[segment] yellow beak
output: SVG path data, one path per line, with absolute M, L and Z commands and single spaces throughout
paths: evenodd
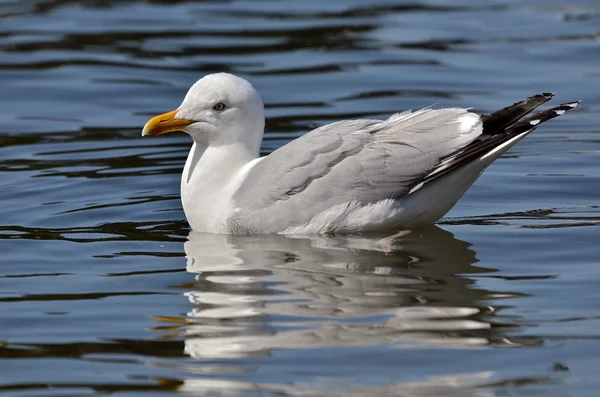
M 149 120 L 145 125 L 142 131 L 142 136 L 149 136 L 147 135 L 155 136 L 174 131 L 183 131 L 188 126 L 196 122 L 192 120 L 179 119 L 175 119 L 178 109 L 170 112 L 159 115 Z

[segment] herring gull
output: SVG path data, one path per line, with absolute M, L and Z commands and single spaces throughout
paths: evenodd
M 398 113 L 385 120 L 367 119 L 345 120 L 322 126 L 279 148 L 267 156 L 259 157 L 265 122 L 263 103 L 258 93 L 248 81 L 227 73 L 206 75 L 191 87 L 178 109 L 152 118 L 144 127 L 142 134 L 155 136 L 174 131 L 184 131 L 194 139 L 184 168 L 181 183 L 181 199 L 186 216 L 193 230 L 213 233 L 248 234 L 280 233 L 291 234 L 352 233 L 378 230 L 407 229 L 434 223 L 447 213 L 487 167 L 502 154 L 544 122 L 576 107 L 579 102 L 571 102 L 530 115 L 534 109 L 551 99 L 553 95 L 546 93 L 533 96 L 486 116 L 480 116 L 464 108 L 426 109 Z

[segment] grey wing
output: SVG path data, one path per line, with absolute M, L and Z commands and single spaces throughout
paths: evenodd
M 264 158 L 253 167 L 234 196 L 237 211 L 230 221 L 232 228 L 241 231 L 277 232 L 293 226 L 305 223 L 320 213 L 336 205 L 353 202 L 372 203 L 382 200 L 400 198 L 406 195 L 428 175 L 440 162 L 441 158 L 463 147 L 478 137 L 482 132 L 480 117 L 463 109 L 450 108 L 437 110 L 429 109 L 397 114 L 386 120 L 365 120 L 343 121 L 320 127 L 280 148 Z

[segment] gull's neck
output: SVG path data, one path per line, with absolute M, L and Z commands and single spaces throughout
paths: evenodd
M 231 198 L 243 181 L 247 173 L 253 165 L 257 163 L 259 154 L 259 145 L 251 145 L 240 143 L 216 146 L 209 146 L 202 142 L 194 141 L 186 162 L 182 175 L 181 188 L 181 195 L 183 207 L 187 218 L 193 230 L 215 233 L 227 233 L 227 220 L 233 209 Z

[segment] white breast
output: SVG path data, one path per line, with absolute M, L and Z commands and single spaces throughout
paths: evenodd
M 255 159 L 240 165 L 236 160 L 224 161 L 228 153 L 220 153 L 226 149 L 213 148 L 203 149 L 194 144 L 187 159 L 182 175 L 181 186 L 181 197 L 183 208 L 189 223 L 194 231 L 213 233 L 229 233 L 227 222 L 234 210 L 232 197 L 245 179 L 248 173 L 262 158 Z M 195 152 L 198 150 L 204 150 L 200 155 Z M 201 156 L 197 160 L 196 156 Z

